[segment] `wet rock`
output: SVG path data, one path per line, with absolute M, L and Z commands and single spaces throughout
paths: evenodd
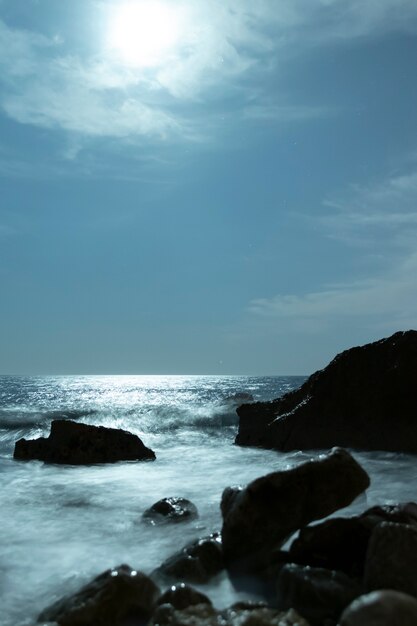
M 240 445 L 252 445 L 283 450 L 317 449 L 328 448 L 336 445 L 360 449 L 417 452 L 417 393 L 417 331 L 412 330 L 405 332 L 399 332 L 388 338 L 342 352 L 325 368 L 315 373 L 298 389 L 270 402 L 245 404 L 237 409 L 240 420 L 236 443 Z
M 49 463 L 53 463 L 77 465 L 115 462 L 123 460 L 155 460 L 155 453 L 145 446 L 139 437 L 127 431 L 99 426 L 83 424 L 68 420 L 54 420 L 51 424 L 51 431 L 49 437 L 32 440 L 21 439 L 15 443 L 14 458 L 18 460 L 39 460 Z
M 221 538 L 218 532 L 211 535 L 186 545 L 183 549 L 166 560 L 152 575 L 158 578 L 168 579 L 185 582 L 194 583 L 206 583 L 214 576 L 218 574 L 224 567 Z
M 369 486 L 369 478 L 367 474 L 348 452 L 340 448 L 289 470 L 276 472 L 254 480 L 245 489 L 229 488 L 224 491 L 221 504 L 223 519 L 222 539 L 225 558 L 230 569 L 234 562 L 240 571 L 252 571 L 269 566 L 272 551 L 281 546 L 291 534 L 314 520 L 322 518 L 349 504 L 363 491 Z
M 281 610 L 293 607 L 313 625 L 320 626 L 326 620 L 337 620 L 341 613 L 362 591 L 359 581 L 350 578 L 343 573 L 320 568 L 314 568 L 293 564 L 287 564 L 282 568 L 278 578 L 277 588 L 278 606 Z
M 158 625 L 163 626 L 310 626 L 294 609 L 283 612 L 264 607 L 257 606 L 245 608 L 240 608 L 232 607 L 224 611 L 217 611 L 207 604 L 202 604 L 188 607 L 182 610 L 176 610 L 168 605 L 161 606 L 155 613 L 152 622 L 154 626 Z
M 181 583 L 172 586 L 161 595 L 158 601 L 158 605 L 169 604 L 176 610 L 181 610 L 190 606 L 200 604 L 207 604 L 211 605 L 210 599 L 204 594 L 190 586 L 183 583 Z
M 125 626 L 126 622 L 138 624 L 145 624 L 149 619 L 155 607 L 159 594 L 159 588 L 148 576 L 125 565 L 109 570 L 107 570 L 73 595 L 62 599 L 43 611 L 38 618 L 38 622 L 55 622 L 62 626 Z
M 151 624 L 154 626 L 224 626 L 218 620 L 218 613 L 210 604 L 204 603 L 187 607 L 181 610 L 177 610 L 172 606 L 168 604 L 161 605 L 155 612 Z
M 406 593 L 417 597 L 417 528 L 407 525 L 388 522 L 384 522 L 376 526 L 371 536 L 366 557 L 364 581 L 366 590 L 390 589 Z
M 355 600 L 346 608 L 341 617 L 339 622 L 339 626 L 416 626 L 417 622 L 417 600 L 411 596 L 400 592 L 388 590 L 374 592 L 361 596 Z
M 156 525 L 167 522 L 171 522 L 176 523 L 186 521 L 190 521 L 198 517 L 198 511 L 196 506 L 190 501 L 181 497 L 168 497 L 160 500 L 154 504 L 144 512 L 143 517 L 144 521 L 153 525 Z
M 382 522 L 387 521 L 417 526 L 417 503 L 410 502 L 393 505 L 376 506 L 369 509 L 360 515 L 347 518 L 332 518 L 321 523 L 301 529 L 298 536 L 291 545 L 289 551 L 289 558 L 292 562 L 331 569 L 340 570 L 352 576 L 362 576 L 370 537 L 375 527 Z

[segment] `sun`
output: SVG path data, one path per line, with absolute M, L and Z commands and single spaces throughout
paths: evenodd
M 108 37 L 108 44 L 113 53 L 117 55 L 123 63 L 134 66 L 145 67 L 160 65 L 169 54 L 173 53 L 180 40 L 181 30 L 181 16 L 179 10 L 165 2 L 152 0 L 133 0 L 117 6 L 112 14 Z

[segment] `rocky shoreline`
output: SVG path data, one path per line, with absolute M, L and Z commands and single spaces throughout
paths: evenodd
M 221 498 L 222 527 L 182 548 L 148 574 L 125 564 L 103 572 L 76 593 L 58 601 L 40 613 L 38 623 L 65 626 L 264 626 L 417 626 L 417 503 L 411 502 L 375 506 L 349 518 L 334 515 L 366 492 L 371 478 L 346 448 L 331 445 L 330 451 L 290 469 L 264 475 L 243 486 L 227 486 Z M 311 376 L 301 388 L 269 403 L 249 403 L 239 408 L 240 424 L 237 444 L 290 449 L 299 436 L 305 441 L 309 432 L 314 442 L 347 440 L 357 442 L 347 447 L 364 447 L 356 431 L 361 421 L 369 449 L 378 449 L 379 442 L 386 442 L 390 431 L 397 431 L 392 449 L 417 450 L 415 435 L 417 407 L 411 388 L 417 372 L 417 331 L 409 331 L 338 355 L 326 369 Z M 155 454 L 130 432 L 77 423 L 70 420 L 53 420 L 50 437 L 16 442 L 14 459 L 74 465 L 115 462 L 121 460 L 155 460 Z M 157 502 L 143 514 L 142 524 L 152 525 L 184 523 L 199 516 L 195 505 L 184 498 L 170 497 Z M 214 608 L 208 595 L 191 585 L 215 584 L 217 576 L 226 574 L 236 590 L 255 589 L 260 602 L 241 602 L 222 610 Z M 356 412 L 364 378 L 369 395 Z M 382 423 L 372 442 L 369 438 L 369 423 L 375 429 L 379 418 Z
M 41 623 L 56 623 L 62 626 L 133 626 L 145 624 L 167 626 L 247 626 L 271 624 L 275 626 L 365 626 L 398 624 L 409 626 L 417 624 L 417 581 L 415 570 L 417 555 L 417 504 L 413 503 L 374 507 L 355 517 L 333 517 L 317 524 L 311 524 L 348 505 L 371 484 L 367 474 L 347 450 L 336 448 L 328 453 L 287 470 L 266 475 L 241 488 L 226 488 L 221 503 L 223 522 L 221 531 L 187 545 L 148 575 L 127 565 L 122 565 L 103 573 L 73 595 L 60 600 L 44 610 L 37 619 Z M 207 595 L 192 587 L 213 581 L 224 570 L 237 590 L 246 587 L 257 588 L 261 601 L 254 603 L 239 603 L 224 610 L 215 609 Z M 281 546 L 296 533 L 287 550 Z

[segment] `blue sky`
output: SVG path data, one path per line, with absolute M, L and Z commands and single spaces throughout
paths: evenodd
M 193 373 L 308 374 L 325 365 L 340 350 L 417 326 L 417 3 L 413 0 L 222 0 L 70 0 L 0 0 L 0 373 Z

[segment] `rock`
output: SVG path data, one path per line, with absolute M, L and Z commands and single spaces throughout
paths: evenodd
M 251 607 L 247 605 L 240 608 L 236 605 L 223 612 L 223 617 L 228 625 L 233 626 L 309 626 L 307 621 L 293 609 L 286 611 L 275 610 L 268 607 L 256 606 Z
M 386 339 L 342 352 L 325 368 L 315 373 L 298 389 L 270 402 L 262 402 L 241 405 L 237 410 L 240 420 L 236 443 L 240 445 L 253 445 L 285 451 L 328 448 L 336 445 L 359 449 L 399 451 L 413 453 L 417 452 L 417 358 L 417 331 L 412 330 L 405 332 L 398 332 Z
M 172 522 L 176 523 L 186 521 L 190 521 L 198 517 L 198 511 L 196 506 L 190 501 L 184 498 L 178 497 L 170 497 L 161 499 L 144 512 L 143 517 L 144 521 L 154 525 L 167 522 Z
M 75 594 L 58 601 L 39 615 L 38 622 L 55 622 L 62 626 L 125 626 L 126 620 L 138 624 L 145 624 L 149 619 L 155 607 L 159 594 L 159 588 L 149 577 L 139 571 L 133 570 L 127 565 L 122 565 L 116 568 L 106 571 L 92 581 Z
M 151 624 L 153 626 L 219 626 L 218 617 L 218 613 L 210 604 L 204 603 L 203 604 L 193 605 L 185 608 L 181 610 L 177 610 L 172 606 L 168 604 L 161 605 L 155 612 Z
M 190 586 L 183 583 L 181 583 L 172 586 L 161 595 L 158 601 L 158 605 L 169 604 L 176 610 L 181 610 L 190 606 L 200 604 L 207 604 L 211 605 L 210 599 L 204 594 Z
M 183 549 L 166 560 L 158 569 L 154 571 L 153 576 L 164 579 L 173 579 L 178 581 L 194 583 L 207 583 L 211 578 L 219 573 L 224 567 L 221 539 L 219 533 L 214 533 L 208 536 L 186 545 Z
M 355 600 L 346 608 L 341 617 L 339 622 L 339 626 L 417 626 L 417 600 L 409 595 L 400 592 L 388 590 L 374 592 L 361 596 Z
M 344 573 L 318 568 L 293 564 L 287 564 L 282 568 L 278 578 L 277 588 L 278 608 L 287 609 L 293 607 L 313 625 L 320 626 L 326 620 L 337 620 L 341 613 L 362 591 L 359 581 L 349 578 Z
M 223 494 L 221 505 L 223 520 L 222 539 L 224 556 L 229 567 L 235 563 L 239 571 L 254 571 L 268 566 L 272 551 L 280 547 L 292 533 L 314 520 L 322 518 L 351 503 L 370 483 L 368 475 L 347 451 L 336 447 L 328 454 L 302 464 L 289 470 L 275 472 L 254 480 L 244 489 L 226 489 Z
M 417 526 L 417 503 L 404 503 L 400 504 L 372 507 L 360 515 L 347 518 L 332 518 L 313 526 L 309 526 L 301 529 L 298 536 L 290 546 L 288 558 L 295 563 L 340 570 L 352 576 L 363 576 L 364 564 L 369 541 L 374 528 L 383 521 L 390 521 L 405 524 L 413 524 Z
M 310 626 L 297 612 L 292 609 L 285 612 L 275 610 L 265 607 L 256 606 L 252 607 L 240 608 L 232 607 L 224 611 L 217 611 L 212 607 L 206 604 L 201 604 L 188 607 L 182 610 L 176 610 L 172 607 L 168 605 L 161 606 L 155 613 L 152 622 L 153 626 L 268 626 Z
M 32 440 L 21 439 L 15 443 L 14 458 L 20 460 L 39 460 L 49 463 L 53 463 L 77 465 L 115 462 L 123 460 L 155 460 L 155 453 L 145 446 L 139 437 L 129 432 L 122 430 L 84 424 L 68 420 L 54 420 L 51 424 L 51 431 L 49 437 Z
M 365 565 L 364 581 L 366 590 L 390 589 L 406 593 L 417 597 L 417 528 L 412 526 L 389 522 L 384 522 L 375 527 L 370 538 Z

